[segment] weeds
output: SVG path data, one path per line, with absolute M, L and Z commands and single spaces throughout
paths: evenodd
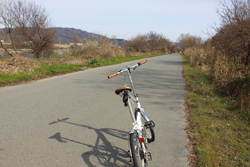
M 136 55 L 138 56 L 117 57 L 113 57 L 102 59 L 101 60 L 96 58 L 89 61 L 79 56 L 79 57 L 66 56 L 64 57 L 57 57 L 35 60 L 29 60 L 36 66 L 29 66 L 30 68 L 29 70 L 25 70 L 25 68 L 23 68 L 28 64 L 23 63 L 24 67 L 22 67 L 18 67 L 18 69 L 24 69 L 24 70 L 20 72 L 16 72 L 16 70 L 13 70 L 12 73 L 0 73 L 0 86 L 15 84 L 19 83 L 48 77 L 63 74 L 81 70 L 94 67 L 110 65 L 124 62 L 129 61 L 151 57 L 153 57 L 150 55 Z M 14 59 L 10 58 L 0 62 L 1 68 L 5 69 L 2 65 L 3 62 L 8 65 L 10 63 L 5 63 L 7 62 L 11 62 L 12 64 L 7 68 L 16 69 L 14 64 L 12 63 Z M 16 64 L 20 66 L 20 62 Z
M 14 58 L 8 58 L 2 59 L 4 60 L 0 62 L 0 74 L 3 73 L 14 73 L 27 72 L 31 72 L 37 67 L 41 64 L 40 63 L 34 60 L 20 56 L 18 56 Z
M 204 70 L 210 79 L 214 86 L 216 86 L 219 93 L 238 109 L 240 109 L 245 115 L 248 121 L 250 121 L 250 66 L 242 64 L 242 60 L 239 58 L 234 58 L 226 56 L 223 52 L 217 51 L 208 45 L 203 48 L 189 48 L 183 53 L 189 58 L 191 67 L 199 67 Z
M 224 100 L 218 95 L 218 91 L 211 83 L 206 73 L 198 67 L 190 67 L 191 63 L 187 58 L 183 56 L 183 73 L 186 79 L 187 84 L 186 89 L 188 92 L 188 98 L 186 101 L 188 121 L 188 126 L 186 130 L 190 140 L 189 146 L 192 148 L 190 157 L 189 157 L 191 166 L 207 166 L 211 167 L 218 166 L 250 166 L 250 123 L 242 116 L 242 112 L 238 110 L 231 110 L 233 109 L 231 104 Z
M 116 45 L 104 40 L 102 40 L 102 41 L 98 43 L 97 41 L 87 41 L 86 44 L 74 48 L 73 51 L 68 55 L 75 57 L 82 57 L 87 60 L 98 59 L 106 59 L 112 57 L 123 57 L 125 56 L 125 52 L 120 48 Z
M 91 66 L 100 66 L 101 65 L 100 60 L 94 59 L 90 61 L 89 64 Z
M 35 69 L 35 73 L 37 73 L 41 75 L 53 75 L 67 73 L 79 70 L 81 69 L 81 65 L 66 65 L 68 64 L 64 65 L 55 64 L 48 66 L 44 65 L 40 67 Z

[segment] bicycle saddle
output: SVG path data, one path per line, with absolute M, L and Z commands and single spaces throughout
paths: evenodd
M 122 92 L 126 90 L 128 91 L 132 91 L 132 88 L 130 87 L 123 87 L 116 89 L 115 92 L 118 96 L 121 92 Z

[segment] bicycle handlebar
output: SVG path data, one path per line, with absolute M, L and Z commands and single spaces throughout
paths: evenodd
M 147 61 L 148 60 L 144 60 L 140 62 L 139 62 L 134 65 L 123 70 L 121 70 L 113 74 L 108 76 L 108 79 L 112 78 L 120 74 L 121 73 L 126 72 L 124 71 L 128 71 L 127 70 L 132 68 L 134 70 L 139 66 L 146 63 Z
M 148 61 L 146 60 L 142 61 L 138 63 L 139 66 L 143 64 L 144 64 Z M 140 64 L 140 65 L 139 65 L 139 64 Z
M 118 75 L 119 74 L 115 73 L 113 74 L 108 76 L 108 79 L 112 78 Z

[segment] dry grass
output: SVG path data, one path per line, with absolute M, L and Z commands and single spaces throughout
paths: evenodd
M 99 42 L 99 43 L 95 41 L 86 41 L 85 45 L 74 47 L 76 48 L 71 48 L 72 50 L 68 55 L 59 57 L 58 56 L 49 58 L 41 59 L 33 59 L 27 58 L 20 56 L 18 56 L 14 58 L 7 58 L 1 59 L 0 64 L 0 73 L 9 73 L 13 74 L 21 72 L 31 72 L 38 67 L 43 65 L 47 65 L 48 66 L 56 64 L 63 65 L 68 64 L 72 65 L 77 64 L 85 64 L 93 59 L 102 60 L 109 58 L 116 57 L 125 57 L 125 53 L 120 47 L 105 40 L 103 40 Z M 61 46 L 55 46 L 61 49 L 69 49 L 69 46 L 63 46 L 59 45 Z
M 135 60 L 148 57 L 155 56 L 150 54 L 148 55 L 145 53 L 127 53 L 121 48 L 114 44 L 110 43 L 105 39 L 102 39 L 98 42 L 92 41 L 88 41 L 82 46 L 73 47 L 68 49 L 63 46 L 61 49 L 71 52 L 64 56 L 53 56 L 49 58 L 33 59 L 27 58 L 20 56 L 15 56 L 15 58 L 0 58 L 0 86 L 12 85 L 25 82 L 62 74 L 68 73 L 98 66 L 102 66 L 120 63 L 123 62 Z M 25 50 L 26 52 L 29 50 Z
M 81 57 L 87 60 L 98 59 L 104 59 L 114 57 L 123 57 L 125 56 L 125 52 L 120 48 L 118 46 L 108 42 L 99 43 L 95 41 L 89 41 L 84 44 L 84 45 L 76 47 L 69 55 L 70 56 L 77 57 Z
M 250 66 L 243 65 L 240 58 L 235 58 L 233 59 L 225 55 L 219 51 L 215 51 L 212 47 L 207 46 L 206 48 L 188 48 L 184 53 L 190 61 L 191 66 L 195 67 L 199 67 L 206 71 L 206 72 L 211 79 L 211 81 L 218 89 L 221 95 L 228 99 L 234 106 L 242 111 L 246 117 L 250 120 Z
M 12 73 L 27 72 L 31 72 L 36 68 L 40 66 L 40 62 L 33 60 L 32 59 L 19 56 L 18 56 L 14 58 L 7 58 L 1 61 L 0 62 L 0 73 Z
M 249 121 L 244 117 L 242 113 L 237 110 L 232 110 L 231 105 L 217 94 L 216 88 L 210 83 L 206 74 L 200 67 L 190 67 L 189 61 L 183 55 L 183 74 L 186 80 L 186 89 L 188 93 L 188 98 L 186 99 L 187 125 L 186 132 L 190 140 L 189 146 L 191 150 L 189 158 L 190 166 L 205 166 L 210 167 L 219 166 L 223 167 L 234 166 L 239 166 L 246 167 L 250 165 L 250 132 Z

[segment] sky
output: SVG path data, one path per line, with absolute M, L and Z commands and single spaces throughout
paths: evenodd
M 172 41 L 176 41 L 180 34 L 189 34 L 201 37 L 205 39 L 209 37 L 208 33 L 212 33 L 213 31 L 212 27 L 220 22 L 219 17 L 216 11 L 219 4 L 219 0 L 142 0 L 28 0 L 44 7 L 48 13 L 54 27 L 66 27 L 79 29 L 93 33 L 104 35 L 110 38 L 122 38 L 128 40 L 140 35 L 148 34 L 151 31 L 162 35 Z

